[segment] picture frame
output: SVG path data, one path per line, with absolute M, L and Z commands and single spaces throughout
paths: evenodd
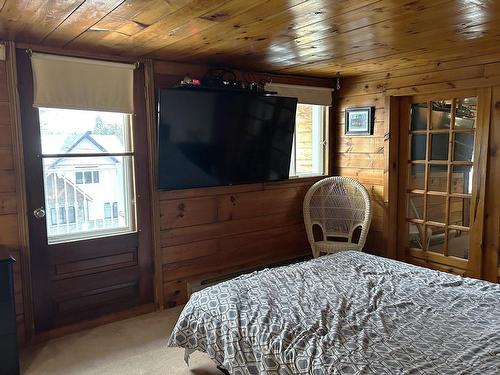
M 357 107 L 355 108 L 347 108 L 345 111 L 345 135 L 360 136 L 373 135 L 373 134 L 375 107 Z

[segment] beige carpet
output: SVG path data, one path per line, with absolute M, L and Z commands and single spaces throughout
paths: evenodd
M 81 375 L 104 375 L 117 374 L 124 375 L 147 374 L 159 374 L 178 375 L 182 374 L 205 375 L 222 375 L 209 358 L 205 354 L 196 352 L 190 358 L 190 365 L 188 369 L 183 359 L 184 355 L 183 349 L 166 347 L 166 341 L 182 308 L 175 308 L 156 313 L 148 314 L 81 332 L 50 341 L 44 344 L 28 348 L 21 353 L 21 364 L 22 374 L 31 375 L 39 374 L 64 375 L 76 374 Z

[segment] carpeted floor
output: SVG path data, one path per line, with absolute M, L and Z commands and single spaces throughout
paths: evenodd
M 183 349 L 166 347 L 166 341 L 182 308 L 175 308 L 156 313 L 153 313 L 122 321 L 117 322 L 50 341 L 44 344 L 28 348 L 21 355 L 21 373 L 25 375 L 40 375 L 44 374 L 57 375 L 112 375 L 160 374 L 177 375 L 183 374 L 202 375 L 223 375 L 204 353 L 194 353 L 190 358 L 190 364 L 189 368 L 185 365 Z

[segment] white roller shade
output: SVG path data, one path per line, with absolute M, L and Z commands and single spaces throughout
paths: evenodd
M 114 63 L 104 61 L 69 57 L 37 53 L 33 53 L 31 59 L 33 72 L 34 92 L 34 107 L 41 107 L 92 110 L 100 111 L 130 113 L 134 113 L 133 100 L 133 71 L 135 67 L 133 64 Z
M 333 89 L 329 88 L 305 86 L 282 84 L 276 84 L 270 83 L 265 86 L 266 91 L 272 91 L 277 92 L 279 96 L 297 97 L 299 103 L 308 104 L 331 106 L 332 102 L 332 97 L 331 95 Z

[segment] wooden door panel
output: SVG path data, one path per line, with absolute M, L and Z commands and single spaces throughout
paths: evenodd
M 400 100 L 400 109 L 399 176 L 398 221 L 400 228 L 398 236 L 398 246 L 401 259 L 450 272 L 481 278 L 481 266 L 480 262 L 482 247 L 479 240 L 483 235 L 483 215 L 486 160 L 485 155 L 487 148 L 489 121 L 488 111 L 491 100 L 491 90 L 470 90 L 468 91 L 406 97 Z M 457 143 L 456 138 L 464 135 L 473 137 L 476 142 L 472 145 Z M 468 151 L 473 157 L 462 158 L 457 156 L 457 146 L 462 153 L 466 147 L 471 147 Z M 433 142 L 446 139 L 446 142 Z
M 132 252 L 126 252 L 115 255 L 101 257 L 72 262 L 64 263 L 56 265 L 54 267 L 55 274 L 51 279 L 61 279 L 99 272 L 103 272 L 114 269 L 137 265 L 137 257 L 136 250 Z
M 83 295 L 76 298 L 63 299 L 56 301 L 58 311 L 62 314 L 69 314 L 98 307 L 104 303 L 112 303 L 122 299 L 135 300 L 137 293 L 137 283 L 129 283 L 104 292 Z
M 128 268 L 119 269 L 87 275 L 84 275 L 62 280 L 55 280 L 53 283 L 52 296 L 56 299 L 75 297 L 98 291 L 103 292 L 112 289 L 117 286 L 126 284 L 135 283 L 138 281 L 139 277 L 138 266 L 126 267 Z

